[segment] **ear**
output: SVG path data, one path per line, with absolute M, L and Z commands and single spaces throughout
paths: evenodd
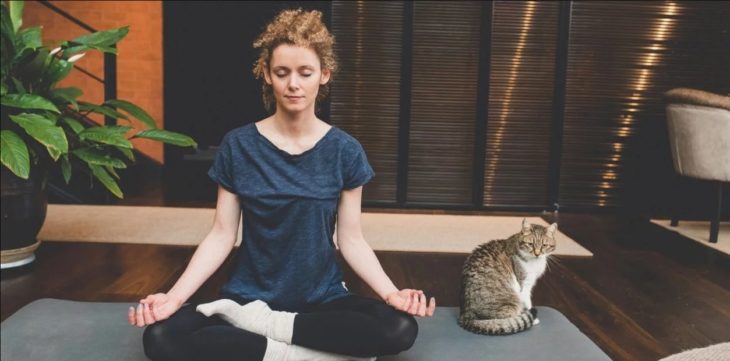
M 327 84 L 331 76 L 331 71 L 328 69 L 322 69 L 321 74 L 320 81 L 320 85 L 324 85 Z
M 553 236 L 555 232 L 557 229 L 557 223 L 552 223 L 548 228 L 547 230 L 549 235 Z
M 264 75 L 265 81 L 268 85 L 272 85 L 272 81 L 268 66 L 265 66 L 264 69 Z
M 523 218 L 522 227 L 522 233 L 526 235 L 530 233 L 531 231 L 531 226 L 526 220 L 526 218 Z

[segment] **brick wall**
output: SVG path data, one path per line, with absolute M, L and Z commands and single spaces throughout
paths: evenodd
M 117 98 L 132 102 L 147 111 L 162 129 L 164 123 L 163 104 L 162 6 L 162 2 L 153 1 L 51 1 L 51 3 L 99 31 L 129 25 L 130 32 L 117 45 Z M 34 1 L 26 1 L 22 28 L 41 25 L 44 44 L 55 44 L 89 33 L 87 31 L 48 8 Z M 75 69 L 59 86 L 64 87 L 72 86 L 80 88 L 84 93 L 80 99 L 97 104 L 103 103 L 103 84 Z M 103 79 L 103 55 L 97 51 L 89 51 L 76 65 Z M 163 147 L 161 143 L 142 139 L 133 140 L 135 148 L 159 163 L 163 163 Z M 94 121 L 103 122 L 103 117 L 95 116 Z M 137 128 L 142 128 L 137 124 L 132 124 Z M 120 124 L 126 123 L 121 119 Z

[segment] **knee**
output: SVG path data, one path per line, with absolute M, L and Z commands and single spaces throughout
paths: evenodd
M 170 332 L 164 324 L 157 323 L 147 326 L 143 334 L 143 347 L 145 355 L 151 360 L 156 361 L 174 360 L 175 349 L 176 347 L 173 340 L 174 339 Z
M 418 333 L 418 324 L 413 316 L 401 313 L 399 313 L 387 322 L 384 332 L 382 333 L 383 337 L 381 348 L 381 354 L 385 355 L 396 354 L 411 348 L 415 341 Z

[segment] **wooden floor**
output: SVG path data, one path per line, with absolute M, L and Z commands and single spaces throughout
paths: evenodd
M 686 349 L 730 341 L 730 257 L 644 221 L 631 221 L 607 215 L 560 214 L 559 229 L 596 254 L 591 258 L 563 258 L 552 263 L 549 270 L 536 287 L 533 300 L 536 305 L 549 306 L 560 311 L 614 360 L 655 360 Z M 86 301 L 123 301 L 133 303 L 148 294 L 168 290 L 183 271 L 194 250 L 190 247 L 147 245 L 45 242 L 37 252 L 37 261 L 30 268 L 2 271 L 2 320 L 33 300 L 47 297 Z M 440 306 L 457 306 L 460 271 L 466 255 L 423 253 L 377 252 L 386 271 L 400 288 L 419 288 L 436 297 Z M 231 257 L 228 261 L 192 298 L 202 300 L 214 297 L 217 289 L 225 280 Z M 347 284 L 353 291 L 373 295 L 345 266 Z M 125 315 L 119 314 L 120 321 L 125 321 Z

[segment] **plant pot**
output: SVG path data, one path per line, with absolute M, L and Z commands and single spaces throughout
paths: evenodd
M 32 165 L 28 181 L 18 177 L 3 166 L 0 166 L 1 170 L 0 185 L 1 190 L 0 195 L 2 217 L 1 221 L 0 242 L 1 253 L 0 268 L 4 269 L 22 266 L 30 263 L 35 260 L 34 252 L 40 244 L 37 236 L 45 220 L 47 209 L 47 182 L 48 174 L 46 168 Z

